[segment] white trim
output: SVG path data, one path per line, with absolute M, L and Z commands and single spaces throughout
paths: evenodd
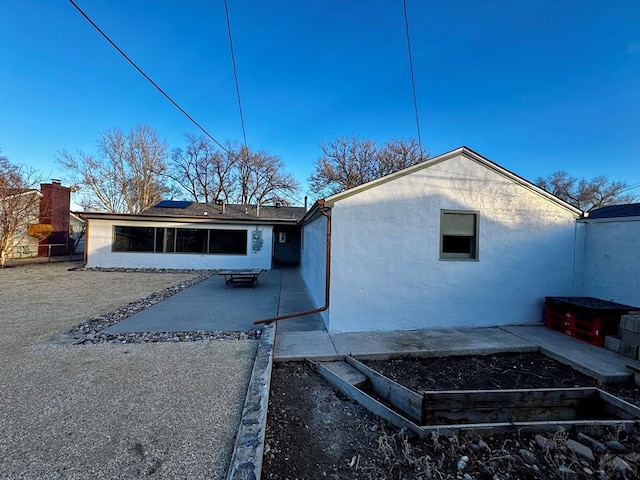
M 599 223 L 622 222 L 636 222 L 640 221 L 640 216 L 626 216 L 622 217 L 615 217 L 597 218 L 593 218 L 585 217 L 587 218 L 578 219 L 577 222 L 582 223 L 588 224 L 593 223 Z
M 579 216 L 585 215 L 583 211 L 571 205 L 532 183 L 489 160 L 464 146 L 399 171 L 330 196 L 325 199 L 325 205 L 331 207 L 337 202 L 345 198 L 356 194 L 360 192 L 394 180 L 395 179 L 432 166 L 456 157 L 461 155 L 486 167 L 508 178 L 516 183 L 553 202 Z

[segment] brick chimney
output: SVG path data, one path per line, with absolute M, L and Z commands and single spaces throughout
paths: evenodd
M 56 245 L 51 248 L 51 256 L 70 254 L 73 243 L 69 237 L 70 196 L 71 192 L 71 188 L 62 186 L 61 181 L 54 178 L 50 183 L 43 183 L 40 187 L 42 195 L 40 203 L 40 223 L 52 225 L 53 229 L 51 236 L 40 242 L 39 255 L 46 256 L 49 254 L 48 245 Z

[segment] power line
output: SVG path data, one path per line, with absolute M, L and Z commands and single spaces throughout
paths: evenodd
M 143 76 L 166 98 L 195 125 L 208 137 L 217 145 L 222 149 L 228 153 L 231 153 L 207 131 L 192 117 L 158 85 L 122 50 L 110 39 L 108 35 L 101 30 L 99 26 L 94 23 L 91 19 L 73 0 L 69 0 L 70 2 L 93 27 Z
M 621 192 L 618 193 L 622 193 L 640 187 L 640 183 L 636 183 L 636 184 L 631 185 L 619 191 Z
M 411 81 L 413 96 L 413 100 L 416 123 L 419 150 L 421 156 L 423 153 L 420 126 L 419 119 L 417 98 L 414 74 L 413 62 L 412 55 L 408 20 L 407 5 L 406 0 L 403 0 L 403 4 L 406 36 L 410 70 Z
M 111 39 L 98 25 L 94 23 L 90 17 L 76 4 L 74 0 L 68 0 L 76 9 L 94 28 L 97 31 L 148 81 L 168 100 L 182 113 L 200 130 L 219 147 L 228 154 L 237 159 L 239 158 L 236 154 L 227 148 L 215 138 L 199 123 L 190 115 L 170 96 L 155 82 L 121 49 Z M 295 198 L 283 190 L 276 187 L 278 191 L 297 203 L 301 203 L 300 200 Z M 266 179 L 260 175 L 256 171 L 256 175 L 264 180 Z M 246 134 L 245 136 L 245 150 L 246 148 Z M 244 135 L 244 122 L 242 127 Z M 248 148 L 247 155 L 248 157 Z
M 236 90 L 241 124 L 246 155 L 248 155 L 248 150 L 244 120 L 242 107 L 238 79 L 236 62 L 234 53 L 233 42 L 230 23 L 230 19 L 227 0 L 224 0 L 224 4 L 230 48 Z

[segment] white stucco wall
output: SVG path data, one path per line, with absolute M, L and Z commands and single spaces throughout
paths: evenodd
M 318 308 L 325 304 L 326 240 L 326 227 L 327 221 L 325 217 L 321 215 L 302 228 L 302 244 L 300 269 L 306 284 Z M 328 319 L 328 315 L 326 311 L 321 313 L 326 324 Z
M 461 155 L 336 201 L 331 211 L 333 225 L 332 248 L 331 303 L 328 318 L 329 331 L 391 330 L 438 327 L 484 326 L 541 322 L 544 296 L 573 295 L 575 220 L 574 213 L 502 175 Z M 479 261 L 439 261 L 441 209 L 479 211 Z
M 622 218 L 584 220 L 578 221 L 579 235 L 579 248 L 577 248 L 577 270 L 580 280 L 581 294 L 630 305 L 640 307 L 640 217 L 628 217 Z
M 224 225 L 199 223 L 195 224 L 185 223 L 160 223 L 138 221 L 90 219 L 86 246 L 87 250 L 87 267 L 118 268 L 153 268 L 186 269 L 233 269 L 254 268 L 271 269 L 272 237 L 272 226 L 258 225 Z M 122 226 L 188 228 L 247 230 L 247 255 L 224 255 L 189 253 L 118 252 L 112 251 L 114 225 Z M 257 252 L 253 252 L 251 234 L 256 228 L 262 231 L 263 243 L 261 250 Z

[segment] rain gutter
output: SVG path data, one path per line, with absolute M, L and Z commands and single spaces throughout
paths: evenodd
M 268 324 L 282 320 L 304 316 L 323 312 L 329 308 L 330 290 L 330 280 L 331 228 L 331 217 L 325 208 L 325 199 L 321 199 L 317 202 L 320 214 L 324 216 L 327 220 L 326 227 L 326 256 L 325 279 L 325 303 L 322 307 L 310 310 L 288 314 L 271 318 L 254 321 L 254 325 L 264 324 Z

